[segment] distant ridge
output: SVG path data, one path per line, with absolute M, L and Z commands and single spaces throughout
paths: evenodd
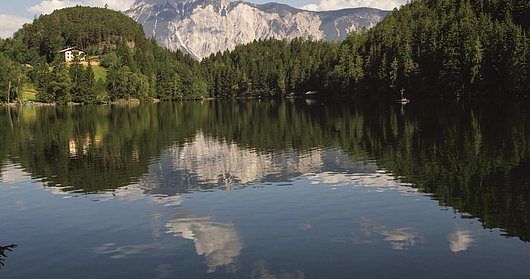
M 373 27 L 385 17 L 390 12 L 369 8 L 357 8 L 319 12 L 302 10 L 284 4 L 276 3 L 256 4 L 239 1 L 231 2 L 227 0 L 197 0 L 193 1 L 165 0 L 137 0 L 129 10 L 124 12 L 142 25 L 147 36 L 154 36 L 161 45 L 173 50 L 180 50 L 191 55 L 197 59 L 201 59 L 219 51 L 231 50 L 240 44 L 244 44 L 257 40 L 273 38 L 282 39 L 290 39 L 301 37 L 313 40 L 340 40 L 345 38 L 350 32 Z

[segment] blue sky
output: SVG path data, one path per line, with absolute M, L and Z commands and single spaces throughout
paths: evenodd
M 109 8 L 117 10 L 124 10 L 131 6 L 134 0 L 0 0 L 0 38 L 10 37 L 14 31 L 18 30 L 24 23 L 29 22 L 36 16 L 49 13 L 56 9 L 77 5 L 100 6 L 108 4 Z M 278 2 L 287 4 L 296 7 L 311 10 L 335 10 L 343 8 L 358 7 L 372 7 L 390 10 L 402 4 L 406 3 L 406 0 L 247 0 L 245 1 L 257 3 Z

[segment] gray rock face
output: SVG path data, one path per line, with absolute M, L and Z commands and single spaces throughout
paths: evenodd
M 129 10 L 125 13 L 143 25 L 146 35 L 155 37 L 159 44 L 173 50 L 180 50 L 191 55 L 197 59 L 201 59 L 219 51 L 232 50 L 238 45 L 248 43 L 256 40 L 273 38 L 282 39 L 292 39 L 298 37 L 302 37 L 314 40 L 337 40 L 344 39 L 349 32 L 372 27 L 382 20 L 390 12 L 369 8 L 357 8 L 334 11 L 316 12 L 297 9 L 284 4 L 272 3 L 260 5 L 240 1 L 234 2 L 227 0 L 137 0 Z

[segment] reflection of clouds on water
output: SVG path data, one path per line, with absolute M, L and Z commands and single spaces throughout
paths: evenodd
M 216 271 L 216 268 L 225 266 L 235 271 L 235 263 L 243 247 L 241 240 L 233 225 L 234 224 L 217 222 L 210 217 L 179 216 L 166 223 L 167 232 L 194 241 L 196 251 L 197 255 L 204 256 L 210 272 Z
M 176 278 L 176 276 L 174 274 L 178 271 L 170 264 L 159 264 L 155 269 L 156 277 L 155 275 L 154 279 L 169 278 Z
M 311 230 L 312 229 L 312 225 L 307 223 L 302 223 L 297 225 L 298 230 L 305 231 Z
M 94 251 L 96 254 L 105 255 L 109 256 L 109 258 L 114 259 L 119 259 L 124 258 L 135 255 L 141 254 L 145 254 L 151 252 L 155 252 L 161 248 L 157 245 L 153 244 L 143 244 L 129 245 L 119 246 L 114 243 L 107 243 L 95 248 Z
M 468 230 L 457 229 L 457 230 L 449 234 L 447 238 L 449 242 L 449 249 L 453 252 L 459 252 L 464 251 L 470 248 L 476 240 L 476 239 L 472 232 Z
M 216 222 L 210 217 L 198 217 L 182 213 L 177 217 L 164 224 L 168 232 L 194 241 L 197 255 L 204 256 L 209 270 L 213 271 L 220 267 L 226 267 L 235 271 L 235 263 L 243 247 L 242 242 L 233 225 L 229 223 Z M 103 202 L 117 199 L 129 201 L 145 200 L 168 207 L 179 207 L 182 202 L 182 195 L 169 196 L 165 195 L 146 195 L 144 184 L 132 184 L 125 187 L 118 188 L 111 192 L 103 192 L 90 195 L 93 201 Z M 120 246 L 114 243 L 107 243 L 93 249 L 95 253 L 107 256 L 112 259 L 118 259 L 152 252 L 162 249 L 158 244 L 137 244 Z M 31 179 L 22 169 L 15 167 L 8 167 L 2 173 L 2 182 L 24 181 Z M 151 216 L 152 235 L 154 239 L 160 237 L 160 228 L 164 222 L 162 213 L 156 213 Z M 51 193 L 68 198 L 76 197 L 81 194 L 73 192 L 67 192 L 64 187 L 48 186 L 43 188 Z M 23 207 L 22 202 L 16 202 L 17 206 Z
M 412 247 L 416 245 L 416 243 L 421 240 L 418 233 L 412 228 L 399 228 L 391 230 L 384 228 L 382 228 L 375 232 L 377 232 L 384 236 L 385 236 L 384 240 L 390 242 L 392 246 L 392 249 L 397 250 L 407 250 Z
M 19 166 L 10 164 L 5 167 L 0 173 L 0 181 L 7 183 L 13 183 L 25 181 L 31 179 L 30 175 L 26 172 L 20 167 Z
M 407 227 L 391 228 L 387 226 L 378 224 L 371 220 L 367 219 L 363 219 L 360 223 L 360 234 L 355 239 L 364 244 L 371 243 L 371 239 L 374 233 L 384 237 L 383 239 L 391 244 L 392 249 L 397 250 L 407 250 L 413 247 L 418 244 L 423 242 L 423 237 L 413 228 Z
M 394 176 L 383 170 L 378 170 L 376 164 L 367 164 L 362 172 L 350 173 L 324 172 L 307 174 L 307 178 L 311 181 L 312 184 L 328 184 L 334 186 L 357 186 L 366 187 L 377 192 L 382 192 L 388 190 L 396 190 L 403 194 L 408 195 L 414 194 L 418 192 L 418 189 L 414 188 L 409 184 L 399 182 Z
M 223 266 L 228 271 L 237 272 L 236 261 L 241 252 L 243 245 L 239 235 L 231 223 L 216 222 L 212 217 L 199 217 L 180 212 L 174 219 L 170 220 L 165 223 L 166 232 L 189 240 L 193 240 L 196 254 L 204 257 L 209 272 L 212 272 Z M 118 259 L 162 249 L 161 244 L 145 244 L 127 245 L 119 246 L 114 243 L 106 243 L 94 249 L 95 253 L 107 256 L 112 259 Z M 151 216 L 152 236 L 156 238 L 160 237 L 159 227 L 161 226 L 163 215 L 160 213 L 155 213 Z
M 125 200 L 132 201 L 140 200 L 146 198 L 146 196 L 144 190 L 138 185 L 136 184 L 132 184 L 125 187 L 122 187 L 117 189 L 112 192 L 112 196 L 116 198 Z
M 162 221 L 161 219 L 163 216 L 163 214 L 159 213 L 155 213 L 151 215 L 150 224 L 151 222 L 152 231 L 151 233 L 154 239 L 159 238 L 161 235 L 160 229 L 162 225 Z
M 260 260 L 254 264 L 252 270 L 250 278 L 253 279 L 304 279 L 306 274 L 302 271 L 297 271 L 289 272 L 283 271 L 278 274 L 274 274 L 266 265 L 265 260 Z

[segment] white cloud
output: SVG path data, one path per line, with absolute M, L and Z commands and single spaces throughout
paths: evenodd
M 301 8 L 305 10 L 312 11 L 317 11 L 319 10 L 319 6 L 315 4 L 310 4 L 306 5 L 302 7 Z
M 30 7 L 28 10 L 29 11 L 36 14 L 49 14 L 55 10 L 78 5 L 98 7 L 103 7 L 108 4 L 108 8 L 116 10 L 125 10 L 129 8 L 133 4 L 134 0 L 74 0 L 76 1 L 68 0 L 43 0 L 38 4 Z
M 44 0 L 46 1 L 42 1 L 38 4 L 31 7 L 27 10 L 38 15 L 39 14 L 48 14 L 54 11 L 55 10 L 73 6 L 80 5 L 82 4 L 79 2 L 72 1 L 68 0 Z
M 23 24 L 31 21 L 30 19 L 22 17 L 11 15 L 0 14 L 0 22 L 3 24 L 0 24 L 0 38 L 4 38 L 11 37 L 15 31 L 22 27 Z
M 306 10 L 317 11 L 337 10 L 346 8 L 367 7 L 376 8 L 384 10 L 391 10 L 395 8 L 399 7 L 407 2 L 407 0 L 320 0 L 320 3 L 316 4 L 309 4 L 302 7 L 301 8 Z
M 108 8 L 116 10 L 120 10 L 120 11 L 129 9 L 132 5 L 134 1 L 135 0 L 87 0 L 89 1 L 85 1 L 86 5 L 93 6 L 104 7 L 106 3 L 108 6 Z

